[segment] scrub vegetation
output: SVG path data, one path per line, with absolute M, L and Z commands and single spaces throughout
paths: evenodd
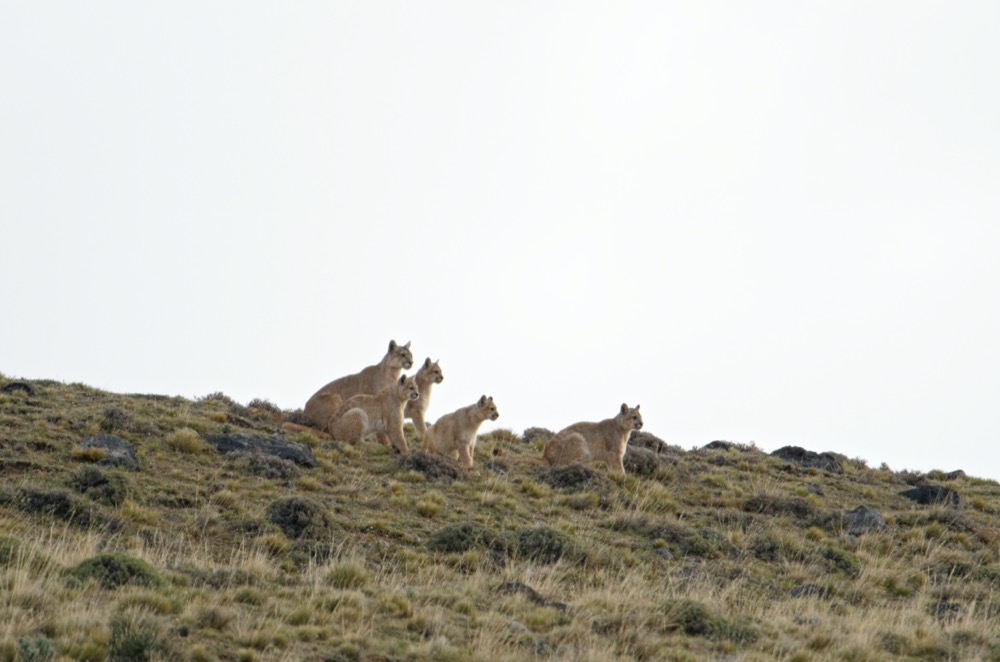
M 403 458 L 373 441 L 355 447 L 306 432 L 284 432 L 282 423 L 297 416 L 261 399 L 242 405 L 218 392 L 200 399 L 110 393 L 82 385 L 40 380 L 0 394 L 0 660 L 564 660 L 1000 660 L 1000 485 L 959 472 L 919 474 L 832 455 L 831 465 L 809 466 L 764 452 L 752 445 L 717 442 L 698 449 L 642 448 L 625 478 L 587 467 L 551 469 L 534 463 L 545 440 L 504 429 L 480 436 L 472 469 L 416 451 Z M 249 452 L 222 454 L 212 440 L 227 432 L 287 439 L 315 455 L 318 467 Z M 125 439 L 134 448 L 138 469 L 110 461 L 115 452 L 81 443 L 102 435 Z M 931 484 L 948 490 L 926 504 L 901 493 Z M 419 448 L 413 429 L 406 428 L 410 448 Z M 851 519 L 861 505 L 868 520 Z

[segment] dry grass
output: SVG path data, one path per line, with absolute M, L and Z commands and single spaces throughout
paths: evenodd
M 201 437 L 225 429 L 280 435 L 282 416 L 263 400 L 248 408 L 218 396 L 200 400 L 109 394 L 80 385 L 37 382 L 35 396 L 17 392 L 0 395 L 0 461 L 6 477 L 0 492 L 0 662 L 18 660 L 49 644 L 58 659 L 100 660 L 131 655 L 153 659 L 230 660 L 367 659 L 748 660 L 1000 659 L 1000 601 L 994 595 L 1000 582 L 1000 485 L 965 476 L 948 483 L 966 496 L 967 509 L 919 506 L 900 497 L 901 475 L 846 460 L 843 474 L 791 468 L 754 448 L 684 453 L 649 477 L 606 478 L 579 484 L 550 481 L 546 469 L 517 460 L 540 452 L 507 430 L 480 442 L 476 467 L 452 481 L 399 466 L 396 456 L 374 443 L 350 447 L 299 432 L 294 439 L 311 445 L 321 466 L 280 477 L 254 475 L 238 462 L 226 462 Z M 93 514 L 87 526 L 45 508 L 26 509 L 20 489 L 46 494 L 73 488 L 73 472 L 101 458 L 80 453 L 79 440 L 109 424 L 125 427 L 141 458 L 142 472 L 100 468 L 123 487 L 125 499 L 100 501 L 91 492 L 75 493 Z M 134 559 L 152 568 L 160 581 L 115 583 L 112 588 L 67 572 L 92 558 Z M 290 497 L 308 501 L 313 534 L 289 535 L 271 519 L 272 505 Z M 862 502 L 880 511 L 891 524 L 886 533 L 846 535 L 840 517 Z

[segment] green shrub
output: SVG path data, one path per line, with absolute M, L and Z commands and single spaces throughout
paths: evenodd
M 288 538 L 316 540 L 330 537 L 332 530 L 332 522 L 325 506 L 313 499 L 306 497 L 291 496 L 279 499 L 269 505 L 267 509 L 267 515 L 271 522 L 276 524 Z
M 55 654 L 55 650 L 49 639 L 44 635 L 41 634 L 34 638 L 26 636 L 21 638 L 18 643 L 18 659 L 27 662 L 46 662 L 53 659 Z
M 532 528 L 525 528 L 518 531 L 516 535 L 516 553 L 522 558 L 545 564 L 553 563 L 563 558 L 570 560 L 582 560 L 585 556 L 581 548 L 569 536 L 544 526 Z
M 433 534 L 428 542 L 428 548 L 432 551 L 454 553 L 465 552 L 474 549 L 487 549 L 497 551 L 506 551 L 507 545 L 501 536 L 491 531 L 483 525 L 475 522 L 462 522 L 444 527 Z
M 103 553 L 85 560 L 66 571 L 69 577 L 78 581 L 95 580 L 104 588 L 117 588 L 126 584 L 156 587 L 160 587 L 165 584 L 164 579 L 154 567 L 145 561 L 119 553 Z
M 755 629 L 748 626 L 734 624 L 722 617 L 713 613 L 701 603 L 688 599 L 669 599 L 663 605 L 661 611 L 662 616 L 661 629 L 667 632 L 679 630 L 690 636 L 695 636 L 718 640 L 727 640 L 739 643 L 754 643 L 760 635 Z

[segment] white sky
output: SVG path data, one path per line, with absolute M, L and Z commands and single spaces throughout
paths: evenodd
M 431 398 L 432 419 L 490 393 L 502 413 L 494 427 L 560 426 L 612 416 L 622 402 L 641 404 L 648 431 L 686 448 L 718 439 L 837 452 L 900 469 L 957 469 L 1000 480 L 1000 2 L 494 2 L 51 2 L 7 0 L 0 7 L 0 368 L 7 377 L 49 378 L 119 391 L 201 396 L 219 389 L 241 401 L 262 396 L 286 408 L 301 407 L 318 386 L 380 360 L 390 339 L 412 342 L 416 359 L 439 358 L 446 377 Z

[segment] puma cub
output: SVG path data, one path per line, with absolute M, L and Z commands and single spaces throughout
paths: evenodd
M 457 410 L 441 417 L 425 432 L 423 443 L 425 450 L 458 459 L 465 467 L 473 466 L 473 454 L 479 427 L 487 419 L 496 420 L 499 414 L 491 396 L 483 395 L 477 403 Z
M 432 385 L 443 382 L 443 373 L 439 365 L 439 361 L 431 362 L 429 356 L 414 376 L 420 395 L 419 400 L 407 402 L 404 411 L 404 418 L 411 419 L 417 432 L 423 435 L 427 430 L 427 425 L 425 421 L 425 415 L 429 402 Z
M 402 370 L 412 368 L 413 360 L 409 342 L 401 347 L 393 339 L 389 344 L 389 350 L 379 363 L 365 368 L 358 373 L 345 376 L 326 384 L 307 401 L 303 413 L 321 430 L 328 431 L 328 423 L 338 407 L 348 399 L 357 394 L 375 394 L 396 381 Z
M 351 397 L 336 410 L 327 423 L 330 433 L 337 440 L 346 441 L 359 445 L 366 434 L 375 433 L 378 441 L 387 447 L 391 445 L 399 452 L 406 454 L 409 450 L 403 432 L 403 410 L 406 403 L 419 399 L 419 391 L 413 378 L 402 375 L 398 381 L 374 394 L 361 394 Z
M 542 457 L 551 465 L 559 466 L 577 463 L 586 464 L 599 461 L 605 462 L 610 470 L 624 475 L 623 458 L 631 431 L 641 429 L 643 423 L 638 404 L 633 410 L 623 403 L 617 416 L 596 423 L 586 422 L 575 423 L 557 433 L 547 443 Z

